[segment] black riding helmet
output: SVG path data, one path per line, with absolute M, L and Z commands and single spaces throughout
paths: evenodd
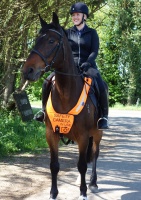
M 77 12 L 78 13 L 82 13 L 87 15 L 87 18 L 89 16 L 89 12 L 88 8 L 86 4 L 81 2 L 78 2 L 76 3 L 71 6 L 70 12 L 71 16 L 72 14 Z

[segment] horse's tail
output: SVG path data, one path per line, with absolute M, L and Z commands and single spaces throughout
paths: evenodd
M 86 156 L 87 162 L 88 163 L 90 163 L 93 159 L 93 137 L 90 137 L 89 140 L 89 142 L 87 150 L 87 156 L 86 154 L 87 158 Z

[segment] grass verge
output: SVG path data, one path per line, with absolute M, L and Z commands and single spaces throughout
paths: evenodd
M 48 147 L 45 136 L 45 125 L 40 123 L 33 120 L 32 120 L 28 122 L 22 122 L 21 118 L 18 112 L 17 111 L 13 111 L 9 112 L 4 109 L 0 111 L 0 157 L 16 153 L 26 152 L 39 153 L 44 149 Z M 116 104 L 114 107 L 110 107 L 110 109 L 127 110 L 134 110 L 141 111 L 141 105 L 137 106 L 124 106 L 120 104 Z M 35 114 L 40 108 L 41 106 L 41 101 L 37 102 L 33 102 L 31 103 L 33 107 L 37 107 L 32 109 Z
M 128 110 L 141 111 L 141 105 L 136 106 L 136 105 L 129 106 L 127 105 L 124 106 L 124 105 L 118 103 L 116 104 L 112 107 L 109 108 L 111 109 L 124 110 Z
M 22 122 L 21 118 L 18 112 L 17 111 L 9 112 L 5 110 L 1 110 L 0 113 L 0 156 L 2 157 L 10 154 L 24 152 L 32 152 L 36 150 L 37 149 L 46 148 L 47 146 L 45 135 L 45 125 L 40 123 L 33 120 L 26 122 Z M 36 112 L 36 109 L 34 109 L 34 112 Z

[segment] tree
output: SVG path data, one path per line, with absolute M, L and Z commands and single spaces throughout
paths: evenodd
M 96 28 L 100 36 L 101 47 L 97 62 L 103 77 L 109 85 L 110 97 L 110 104 L 114 104 L 116 102 L 134 104 L 138 98 L 141 98 L 141 83 L 140 85 L 141 77 L 141 59 L 140 55 L 141 51 L 141 38 L 140 34 L 141 18 L 140 14 L 141 10 L 141 2 L 137 0 L 85 0 L 90 10 L 90 21 L 88 18 L 88 23 L 91 27 Z M 65 28 L 72 25 L 70 18 L 69 10 L 74 1 L 52 0 L 44 1 L 46 0 L 6 0 L 1 0 L 0 5 L 0 13 L 1 17 L 0 24 L 0 48 L 1 52 L 0 57 L 0 105 L 8 106 L 10 98 L 13 92 L 22 88 L 24 83 L 20 73 L 20 69 L 34 44 L 34 41 L 40 29 L 40 25 L 38 16 L 39 12 L 43 18 L 48 22 L 50 22 L 53 10 L 58 14 L 61 25 Z M 35 97 L 39 98 L 41 94 L 41 81 L 40 81 L 33 85 L 33 84 L 28 87 L 28 91 L 34 93 Z
M 100 31 L 102 39 L 102 50 L 100 54 L 99 63 L 100 64 L 102 73 L 109 84 L 110 92 L 110 103 L 113 104 L 116 102 L 119 102 L 123 104 L 135 104 L 136 100 L 141 97 L 141 92 L 140 79 L 141 73 L 140 65 L 141 67 L 140 47 L 141 43 L 140 42 L 140 22 L 141 2 L 133 0 L 128 1 L 124 0 L 115 1 L 117 0 L 109 1 L 108 2 L 108 6 L 101 10 L 103 14 L 103 20 L 101 22 Z M 101 67 L 104 66 L 104 68 Z
M 25 81 L 19 81 L 20 77 L 20 68 L 23 64 L 25 59 L 26 59 L 28 54 L 32 47 L 36 36 L 40 28 L 38 16 L 39 12 L 45 20 L 49 22 L 51 20 L 52 12 L 55 11 L 59 16 L 61 25 L 65 27 L 69 24 L 69 12 L 70 6 L 74 3 L 73 1 L 55 0 L 54 1 L 50 0 L 46 1 L 42 0 L 25 0 L 27 1 L 22 0 L 16 1 L 18 0 L 12 0 L 4 1 L 6 0 L 1 0 L 0 5 L 0 13 L 1 17 L 0 26 L 0 47 L 1 51 L 0 60 L 0 68 L 1 66 L 0 77 L 1 81 L 0 85 L 0 89 L 1 105 L 7 106 L 12 93 L 16 90 L 21 88 L 24 82 Z M 104 0 L 90 0 L 92 1 L 87 1 L 88 5 L 91 5 L 91 13 L 99 9 L 101 4 L 105 2 Z

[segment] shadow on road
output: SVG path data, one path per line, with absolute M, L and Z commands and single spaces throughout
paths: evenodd
M 141 136 L 141 118 L 132 116 L 126 117 L 109 117 L 110 123 L 110 129 L 105 132 L 100 147 L 100 154 L 97 167 L 98 177 L 99 193 L 93 194 L 88 190 L 88 200 L 141 200 Z M 0 199 L 7 200 L 23 199 L 28 200 L 35 199 L 33 200 L 48 199 L 50 187 L 50 175 L 49 162 L 50 164 L 49 152 L 45 151 L 40 155 L 16 155 L 9 158 L 5 158 L 0 164 L 0 183 L 1 189 L 0 193 L 4 195 L 0 197 Z M 79 186 L 75 184 L 78 173 L 76 166 L 77 166 L 78 154 L 78 150 L 76 145 L 71 145 L 67 146 L 60 147 L 59 159 L 60 161 L 60 170 L 58 178 L 60 194 L 59 192 L 58 200 L 76 200 L 79 195 Z M 91 171 L 91 166 L 89 166 L 87 173 L 87 182 L 89 182 Z M 32 198 L 32 194 L 37 193 Z

